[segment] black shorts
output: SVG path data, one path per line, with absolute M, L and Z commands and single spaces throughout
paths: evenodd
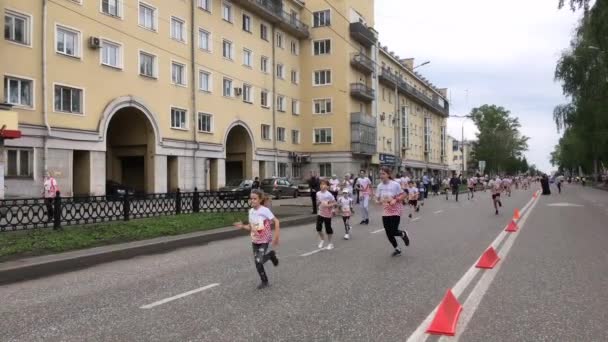
M 500 194 L 492 194 L 492 199 L 500 198 Z
M 319 215 L 318 217 L 317 215 L 316 230 L 317 232 L 321 232 L 324 224 L 327 235 L 328 234 L 333 234 L 333 231 L 331 223 L 332 223 L 332 219 L 330 218 L 326 218 Z
M 416 200 L 409 200 L 409 204 L 413 206 L 417 206 L 417 202 L 419 201 Z

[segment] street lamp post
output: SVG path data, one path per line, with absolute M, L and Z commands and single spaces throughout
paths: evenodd
M 462 121 L 461 132 L 461 143 L 462 163 L 462 168 L 461 173 L 464 177 L 465 171 L 465 162 L 464 141 L 464 124 L 467 118 L 468 119 L 472 119 L 472 115 L 450 115 L 449 117 L 461 118 L 465 120 Z
M 422 63 L 417 66 L 413 67 L 412 70 L 414 70 L 420 67 L 427 65 L 431 63 L 430 61 L 426 61 Z

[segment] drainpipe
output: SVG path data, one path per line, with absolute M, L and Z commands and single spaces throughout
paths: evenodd
M 378 153 L 378 133 L 380 125 L 378 114 L 377 116 L 378 111 L 379 83 L 379 77 L 381 70 L 378 64 L 378 51 L 377 46 L 375 43 L 372 47 L 372 58 L 374 62 L 375 68 L 375 77 L 372 78 L 372 87 L 374 90 L 374 99 L 372 103 L 372 115 L 376 121 L 376 132 L 375 141 L 376 149 L 375 153 Z M 371 165 L 371 159 L 370 161 L 370 167 Z
M 193 130 L 193 136 L 194 146 L 192 158 L 193 158 L 193 189 L 197 187 L 197 175 L 198 171 L 196 158 L 199 147 L 197 132 L 198 129 L 197 124 L 196 97 L 196 75 L 195 50 L 196 52 L 195 43 L 195 16 L 196 6 L 195 1 L 191 1 L 191 30 L 190 34 L 191 44 L 191 98 Z
M 48 114 L 47 105 L 48 101 L 47 88 L 47 61 L 46 54 L 47 46 L 47 22 L 48 0 L 43 0 L 42 36 L 41 40 L 42 48 L 42 96 L 43 102 L 42 111 L 44 124 L 46 128 L 46 133 L 43 137 L 43 164 L 44 174 L 46 174 L 48 170 L 48 140 L 52 133 L 48 118 Z
M 272 131 L 271 136 L 273 137 L 274 161 L 274 176 L 278 176 L 278 155 L 276 135 L 276 100 L 277 96 L 276 91 L 276 40 L 275 26 L 276 25 L 272 24 L 271 28 L 272 36 L 272 96 L 273 94 L 272 101 L 273 101 L 272 108 Z
M 399 135 L 400 133 L 400 121 L 399 102 L 398 83 L 395 87 L 395 110 L 393 118 L 395 120 L 394 131 L 394 142 L 393 147 L 396 155 L 395 161 L 400 163 L 401 155 L 400 150 L 398 147 L 400 143 Z M 399 168 L 399 164 L 395 164 L 395 170 L 397 171 Z

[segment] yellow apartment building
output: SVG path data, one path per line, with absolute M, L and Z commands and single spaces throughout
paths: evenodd
M 6 196 L 40 196 L 45 171 L 54 174 L 64 195 L 104 195 L 107 181 L 125 184 L 145 193 L 218 188 L 230 180 L 274 176 L 301 178 L 310 170 L 318 171 L 322 177 L 365 169 L 375 173 L 380 164 L 413 171 L 445 169 L 445 118 L 449 113 L 445 90 L 438 90 L 412 70 L 412 60 L 400 60 L 379 45 L 374 27 L 374 2 L 366 0 L 231 0 L 2 0 L 0 9 L 4 14 L 4 38 L 0 42 L 0 74 L 3 78 L 3 98 L 18 114 L 22 138 L 6 142 Z M 387 91 L 394 98 L 380 98 Z

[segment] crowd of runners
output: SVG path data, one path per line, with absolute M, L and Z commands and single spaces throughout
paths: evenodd
M 333 250 L 334 246 L 334 229 L 332 225 L 334 217 L 341 217 L 344 229 L 344 240 L 351 239 L 353 232 L 352 220 L 356 209 L 360 212 L 360 225 L 370 225 L 369 208 L 371 200 L 382 207 L 382 213 L 378 220 L 377 225 L 381 221 L 388 240 L 393 249 L 392 256 L 400 256 L 402 251 L 397 240 L 402 240 L 405 246 L 410 246 L 410 238 L 406 229 L 400 229 L 401 219 L 406 214 L 411 223 L 424 204 L 424 200 L 430 195 L 438 196 L 444 193 L 446 200 L 450 200 L 450 194 L 456 202 L 460 193 L 466 193 L 469 200 L 475 197 L 476 192 L 490 192 L 494 211 L 497 216 L 502 203 L 501 196 L 510 197 L 513 190 L 521 189 L 526 190 L 530 188 L 533 182 L 539 182 L 539 177 L 517 176 L 492 177 L 477 175 L 465 179 L 460 175 L 453 173 L 452 177 L 442 179 L 425 175 L 420 179 L 411 179 L 408 174 L 394 174 L 390 168 L 384 167 L 380 170 L 380 181 L 375 188 L 370 178 L 362 170 L 357 178 L 347 173 L 341 181 L 334 174 L 331 179 L 315 180 L 311 174 L 311 195 L 314 212 L 317 216 L 315 227 L 318 236 L 317 249 Z M 240 222 L 235 223 L 236 227 L 250 231 L 255 265 L 261 280 L 260 289 L 268 286 L 268 279 L 263 265 L 269 260 L 277 267 L 279 263 L 277 253 L 271 248 L 279 244 L 280 224 L 267 205 L 269 198 L 263 191 L 256 189 L 250 193 L 251 205 L 247 224 Z

